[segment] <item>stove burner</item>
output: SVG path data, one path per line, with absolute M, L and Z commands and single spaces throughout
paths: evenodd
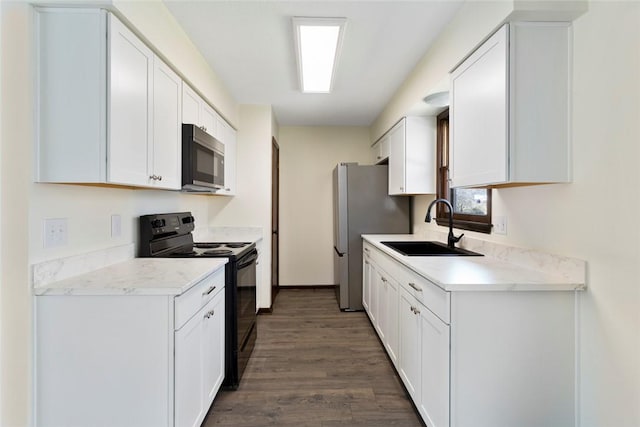
M 199 248 L 204 248 L 202 249 L 208 248 L 213 249 L 221 247 L 223 245 L 220 243 L 194 243 L 194 247 Z
M 227 243 L 224 245 L 230 248 L 241 248 L 248 245 L 248 243 Z
M 213 249 L 203 252 L 202 252 L 201 256 L 212 255 L 223 255 L 232 254 L 233 251 L 232 251 L 228 249 Z

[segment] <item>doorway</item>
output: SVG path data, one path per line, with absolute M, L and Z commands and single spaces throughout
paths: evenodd
M 272 219 L 271 224 L 272 231 L 271 242 L 271 252 L 272 256 L 271 260 L 271 306 L 272 308 L 279 289 L 279 146 L 275 138 L 272 138 Z

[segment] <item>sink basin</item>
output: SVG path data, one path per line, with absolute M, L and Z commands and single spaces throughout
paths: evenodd
M 445 244 L 433 241 L 388 241 L 380 243 L 406 256 L 484 256 L 481 254 L 460 248 L 450 248 Z

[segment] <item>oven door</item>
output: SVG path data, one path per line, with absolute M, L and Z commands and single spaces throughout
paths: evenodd
M 237 261 L 237 297 L 238 339 L 238 345 L 242 347 L 255 322 L 256 316 L 256 264 L 258 256 L 257 250 L 253 249 L 250 253 L 244 256 Z
M 183 188 L 187 190 L 216 189 L 224 188 L 224 145 L 219 141 L 201 129 L 194 125 L 183 125 Z

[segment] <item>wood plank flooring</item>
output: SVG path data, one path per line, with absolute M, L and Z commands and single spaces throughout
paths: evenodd
M 340 312 L 332 289 L 281 289 L 274 304 L 273 314 L 259 316 L 257 343 L 239 388 L 235 391 L 220 391 L 203 424 L 204 427 L 221 426 L 247 427 L 270 426 L 322 427 L 345 426 L 384 427 L 389 426 L 418 427 L 423 426 L 384 350 L 364 312 Z

